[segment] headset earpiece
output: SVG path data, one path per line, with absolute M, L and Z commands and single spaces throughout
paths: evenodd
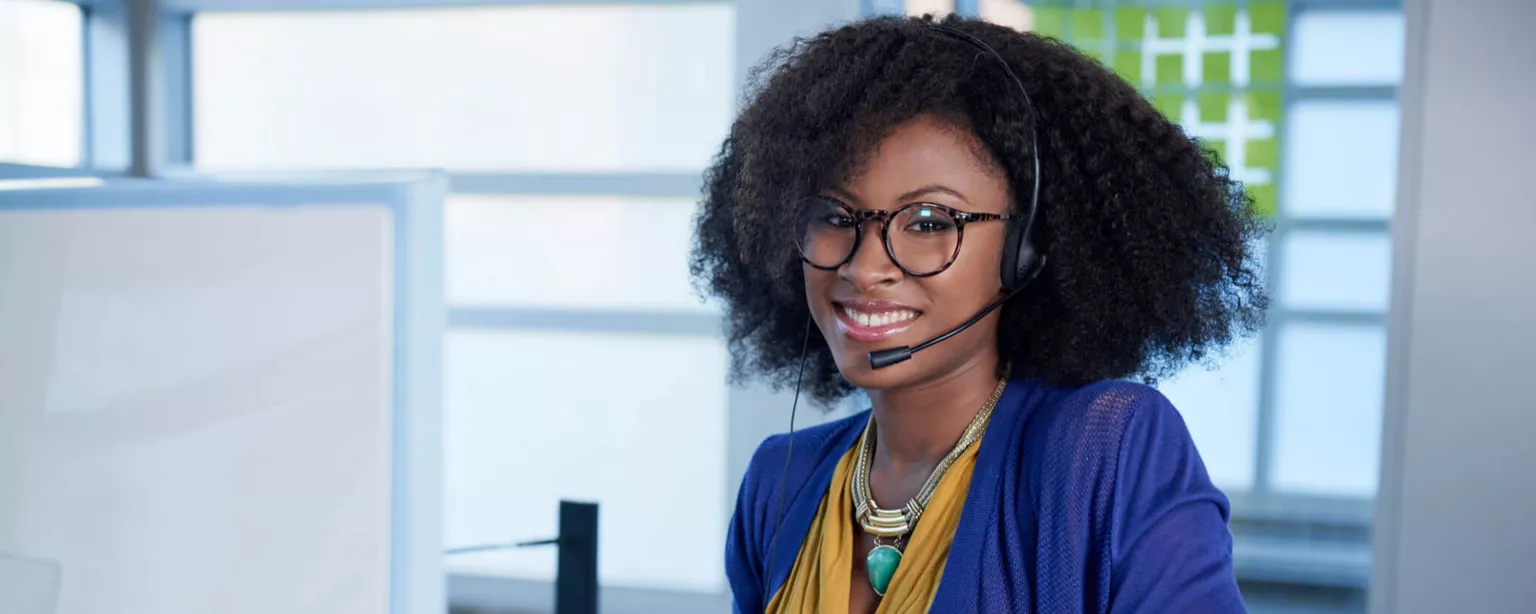
M 1022 221 L 1013 221 L 1008 224 L 1008 228 L 1002 252 L 1001 281 L 1005 292 L 1019 288 L 1031 281 L 1037 272 L 1039 257 L 1026 230 L 1027 223 Z

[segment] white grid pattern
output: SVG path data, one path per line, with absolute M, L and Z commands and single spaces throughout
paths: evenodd
M 1230 35 L 1208 35 L 1204 13 L 1198 10 L 1190 11 L 1187 17 L 1185 37 L 1159 38 L 1159 16 L 1151 10 L 1144 17 L 1141 47 L 1141 82 L 1151 89 L 1157 82 L 1157 59 L 1161 56 L 1176 55 L 1182 57 L 1184 86 L 1197 89 L 1203 82 L 1204 54 L 1208 52 L 1230 52 L 1230 81 L 1235 89 L 1229 98 L 1226 122 L 1202 122 L 1198 101 L 1188 97 L 1182 103 L 1178 120 L 1190 136 L 1205 139 L 1220 139 L 1226 142 L 1225 162 L 1231 170 L 1233 178 L 1247 185 L 1271 184 L 1275 180 L 1270 169 L 1247 166 L 1246 145 L 1249 140 L 1275 139 L 1276 127 L 1270 120 L 1250 119 L 1248 102 L 1243 90 L 1251 81 L 1250 52 L 1277 49 L 1280 45 L 1280 38 L 1274 34 L 1254 33 L 1248 9 L 1239 7 L 1236 12 L 1234 32 Z

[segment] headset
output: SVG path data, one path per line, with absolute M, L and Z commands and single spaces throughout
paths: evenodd
M 1001 270 L 1002 296 L 985 307 L 970 319 L 942 334 L 915 346 L 903 346 L 874 351 L 869 354 L 871 368 L 880 369 L 908 360 L 915 353 L 948 339 L 973 326 L 1019 293 L 1033 281 L 1044 267 L 1046 258 L 1036 247 L 1033 240 L 1034 226 L 1038 212 L 1041 168 L 1036 124 L 1039 118 L 1024 83 L 998 52 L 979 38 L 958 28 L 938 23 L 927 22 L 922 26 L 938 35 L 952 38 L 977 48 L 979 54 L 992 58 L 1016 87 L 1030 116 L 1029 133 L 1033 171 L 1033 180 L 1027 212 L 1019 219 L 1009 221 L 1002 255 Z M 795 396 L 792 404 L 785 462 L 779 481 L 779 503 L 771 537 L 765 582 L 771 585 L 777 534 L 783 522 L 785 485 L 793 451 L 796 412 L 812 323 L 808 316 L 795 385 Z M 772 597 L 767 593 L 773 587 L 764 585 L 765 600 Z

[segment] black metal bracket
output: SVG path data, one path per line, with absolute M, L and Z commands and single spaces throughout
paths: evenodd
M 597 557 L 598 551 L 598 504 L 560 501 L 559 537 L 507 544 L 480 545 L 446 550 L 447 555 L 553 545 L 558 548 L 555 590 L 555 614 L 598 614 L 598 600 Z

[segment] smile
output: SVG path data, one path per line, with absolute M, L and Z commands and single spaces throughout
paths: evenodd
M 854 341 L 867 342 L 876 342 L 890 338 L 908 329 L 916 319 L 921 316 L 921 312 L 895 304 L 881 303 L 849 302 L 851 303 L 833 303 L 837 314 L 839 332 Z

